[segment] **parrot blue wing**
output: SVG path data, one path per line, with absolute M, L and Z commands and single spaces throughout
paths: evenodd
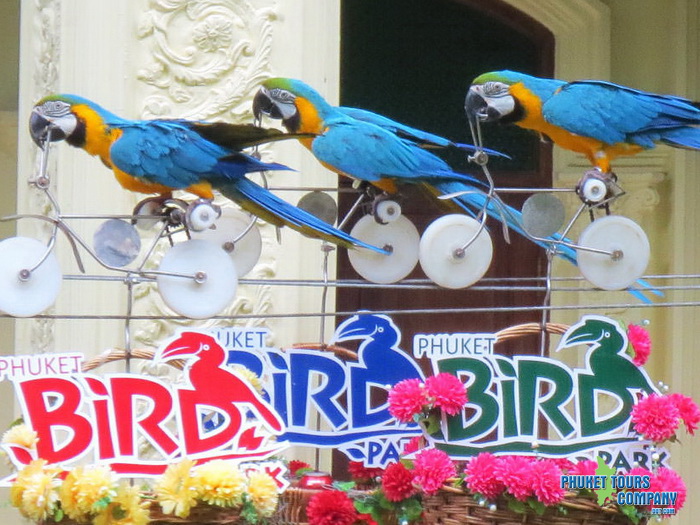
M 653 147 L 655 141 L 683 141 L 683 135 L 688 135 L 691 141 L 700 139 L 697 129 L 688 127 L 700 124 L 700 111 L 687 100 L 679 97 L 652 94 L 601 81 L 577 81 L 565 85 L 543 104 L 543 116 L 546 121 L 576 134 L 591 137 L 608 144 L 630 142 L 646 148 Z M 685 133 L 679 133 L 679 128 L 686 129 Z
M 402 179 L 406 182 L 424 182 L 442 178 L 478 182 L 470 175 L 453 172 L 447 163 L 435 155 L 411 142 L 401 139 L 389 131 L 369 123 L 346 118 L 339 120 L 326 122 L 327 128 L 324 134 L 315 138 L 312 145 L 312 151 L 318 159 L 355 178 L 372 182 L 385 178 Z
M 110 158 L 114 166 L 129 175 L 176 189 L 185 188 L 202 181 L 202 174 L 210 173 L 221 157 L 231 152 L 203 139 L 199 135 L 182 124 L 172 121 L 159 121 L 138 121 L 119 126 L 123 134 L 115 141 L 110 150 Z
M 446 138 L 408 126 L 381 115 L 362 109 L 341 106 L 337 108 L 342 113 L 354 119 L 376 125 L 395 134 L 400 138 L 408 140 L 415 143 L 420 146 L 429 147 L 440 147 L 442 148 L 453 147 L 472 152 L 476 152 L 476 147 L 470 144 L 458 143 L 452 141 Z M 484 148 L 484 151 L 490 155 L 499 157 L 510 158 L 509 156 L 494 150 Z
M 165 120 L 139 121 L 120 126 L 123 135 L 111 146 L 110 153 L 112 164 L 127 174 L 176 189 L 181 189 L 218 176 L 233 178 L 239 178 L 250 172 L 270 170 L 291 170 L 285 165 L 274 163 L 266 163 L 244 153 L 231 151 L 205 139 L 185 121 Z M 225 172 L 213 170 L 220 160 L 226 160 L 229 167 Z

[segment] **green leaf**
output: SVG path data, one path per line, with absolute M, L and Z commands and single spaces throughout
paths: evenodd
M 528 499 L 528 505 L 535 511 L 538 516 L 542 516 L 546 510 L 546 506 L 541 502 L 540 501 L 533 498 Z
M 626 516 L 636 525 L 640 522 L 640 517 L 636 507 L 632 505 L 624 505 L 619 507 L 622 513 Z
M 248 523 L 254 524 L 258 522 L 259 517 L 257 511 L 254 506 L 250 500 L 246 499 L 242 505 L 240 514 L 243 519 Z
M 408 470 L 412 470 L 414 466 L 414 464 L 413 460 L 407 459 L 401 459 L 400 461 Z
M 355 488 L 356 485 L 354 481 L 348 481 L 344 482 L 336 481 L 331 485 L 336 489 L 339 490 L 346 492 Z
M 120 520 L 124 519 L 127 515 L 127 513 L 119 504 L 112 509 L 112 515 L 115 520 Z
M 300 468 L 295 471 L 295 477 L 300 477 L 304 475 L 305 473 L 314 471 L 314 469 L 310 467 L 303 467 L 305 468 Z
M 360 499 L 354 500 L 354 505 L 356 510 L 361 514 L 369 514 L 372 512 L 373 508 L 372 500 L 368 498 L 367 500 Z
M 440 431 L 440 419 L 438 415 L 434 414 L 430 414 L 430 416 L 424 420 L 425 424 L 426 433 L 430 435 L 435 434 Z
M 64 511 L 60 507 L 56 509 L 53 515 L 54 521 L 59 522 L 63 519 L 64 515 Z
M 105 509 L 110 503 L 111 502 L 111 498 L 109 496 L 105 496 L 93 504 L 93 508 L 98 512 Z
M 525 513 L 527 508 L 524 502 L 522 502 L 516 499 L 509 499 L 507 504 L 509 509 L 516 513 L 523 514 Z
M 401 514 L 410 522 L 414 521 L 420 518 L 423 511 L 423 507 L 421 501 L 414 497 L 412 497 L 402 501 L 400 505 Z

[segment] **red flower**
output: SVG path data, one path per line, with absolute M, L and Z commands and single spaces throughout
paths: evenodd
M 677 492 L 676 504 L 671 507 L 675 508 L 676 512 L 682 508 L 687 496 L 687 489 L 685 484 L 680 475 L 670 468 L 660 467 L 655 476 L 652 477 L 649 489 L 650 492 Z M 667 508 L 672 506 L 668 505 Z
M 637 403 L 633 408 L 631 414 L 631 418 L 636 431 L 641 434 L 647 439 L 657 442 L 662 442 L 672 437 L 675 433 L 679 424 L 680 412 L 671 396 L 663 396 L 655 394 L 651 394 Z
M 297 460 L 290 460 L 288 464 L 288 469 L 291 475 L 295 476 L 298 470 L 303 469 L 310 469 L 311 465 L 303 461 Z
M 504 491 L 505 486 L 501 480 L 496 477 L 496 471 L 495 467 L 499 463 L 500 459 L 488 452 L 483 452 L 470 460 L 465 470 L 467 476 L 465 480 L 467 486 L 471 491 L 482 495 L 486 498 L 492 500 L 499 496 Z
M 387 500 L 396 502 L 403 500 L 413 495 L 416 491 L 412 483 L 413 475 L 401 462 L 391 464 L 387 467 L 382 478 L 382 487 Z
M 425 382 L 425 387 L 428 395 L 434 407 L 438 407 L 448 415 L 454 415 L 461 411 L 467 402 L 467 397 L 465 385 L 454 375 L 447 373 L 442 373 L 427 378 Z
M 546 460 L 533 461 L 532 468 L 532 485 L 534 493 L 538 500 L 547 506 L 554 505 L 562 501 L 565 495 L 565 491 L 561 486 L 562 470 L 552 461 Z
M 680 416 L 684 423 L 687 431 L 692 435 L 694 435 L 694 431 L 697 429 L 700 422 L 700 409 L 691 397 L 678 393 L 668 395 L 670 396 L 679 412 Z
M 508 492 L 514 496 L 518 500 L 524 501 L 533 494 L 533 477 L 532 470 L 534 458 L 522 456 L 504 456 L 499 462 L 495 468 L 497 478 L 504 484 Z
M 634 351 L 633 361 L 637 366 L 641 366 L 645 364 L 650 354 L 651 348 L 651 340 L 648 332 L 644 327 L 636 325 L 629 325 L 627 331 L 628 339 Z
M 421 486 L 424 492 L 429 495 L 435 494 L 448 479 L 456 475 L 455 465 L 446 453 L 437 449 L 424 449 L 416 455 L 414 463 L 413 482 Z
M 421 413 L 424 404 L 427 404 L 427 400 L 425 390 L 420 380 L 415 378 L 405 380 L 398 383 L 391 389 L 388 395 L 389 407 L 390 413 L 398 420 L 402 422 L 412 422 L 414 415 Z
M 352 501 L 345 492 L 337 490 L 332 490 L 328 491 L 322 491 L 312 496 L 307 506 L 306 511 L 310 525 L 350 525 L 356 520 L 358 516 Z
M 377 525 L 379 524 L 375 521 L 374 521 L 371 515 L 372 514 L 358 514 L 357 521 L 363 522 L 367 525 Z
M 366 467 L 363 462 L 355 461 L 350 461 L 348 464 L 348 470 L 353 480 L 360 481 L 368 480 L 372 481 L 376 478 L 382 476 L 384 470 L 381 468 L 376 468 Z

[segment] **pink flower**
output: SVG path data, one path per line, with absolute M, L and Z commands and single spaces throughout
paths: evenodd
M 651 492 L 677 492 L 677 498 L 674 507 L 677 513 L 683 506 L 687 496 L 687 489 L 685 484 L 680 475 L 670 468 L 660 467 L 655 475 L 651 479 L 651 483 L 648 490 Z
M 633 408 L 631 413 L 631 417 L 635 430 L 646 438 L 658 443 L 666 440 L 672 437 L 675 433 L 678 427 L 680 418 L 680 412 L 672 398 L 668 396 L 664 396 L 652 394 L 639 401 Z
M 418 453 L 414 461 L 413 482 L 421 486 L 424 492 L 429 495 L 435 494 L 448 479 L 456 475 L 456 469 L 454 464 L 446 453 L 437 449 L 425 449 Z
M 654 473 L 647 469 L 643 467 L 635 467 L 628 472 L 625 476 L 631 478 L 633 480 L 637 480 L 641 478 L 647 478 L 650 480 L 654 477 Z M 635 483 L 628 483 L 623 487 L 618 487 L 622 490 L 630 492 L 648 491 L 652 489 L 641 487 L 635 488 Z
M 548 461 L 552 462 L 560 468 L 564 472 L 569 472 L 573 468 L 575 464 L 570 460 L 566 458 L 548 458 Z
M 651 340 L 648 332 L 644 327 L 636 325 L 629 325 L 627 331 L 628 339 L 634 351 L 633 362 L 638 366 L 644 365 L 647 361 L 651 351 Z
M 402 422 L 412 422 L 415 415 L 421 413 L 424 404 L 427 404 L 427 399 L 424 387 L 419 379 L 407 379 L 396 384 L 390 391 L 388 395 L 389 407 L 389 412 L 398 420 Z
M 651 340 L 649 337 L 649 333 L 645 327 L 634 324 L 632 324 L 627 327 L 627 336 L 634 352 L 634 356 L 632 360 L 636 366 L 641 366 L 648 361 L 651 350 Z
M 532 462 L 532 485 L 534 493 L 539 501 L 548 506 L 558 504 L 564 499 L 565 491 L 561 486 L 561 481 L 562 471 L 555 462 L 546 459 Z
M 502 481 L 505 486 L 507 491 L 519 500 L 524 501 L 533 494 L 533 475 L 532 470 L 534 459 L 530 457 L 520 456 L 506 456 L 501 458 L 498 464 L 495 468 L 497 478 Z
M 428 396 L 432 401 L 433 406 L 439 408 L 449 415 L 454 415 L 460 412 L 467 403 L 467 397 L 465 385 L 454 375 L 447 373 L 441 373 L 435 376 L 432 376 L 426 379 L 425 385 Z
M 700 422 L 700 409 L 691 397 L 678 393 L 674 393 L 667 396 L 672 399 L 680 414 L 680 416 L 684 423 L 687 431 L 692 435 L 694 435 L 694 431 L 697 429 Z
M 413 495 L 416 491 L 413 485 L 413 475 L 401 462 L 391 464 L 387 467 L 382 478 L 382 488 L 387 499 L 394 502 L 401 501 Z
M 571 467 L 568 471 L 568 475 L 595 475 L 598 465 L 596 461 L 590 460 L 584 460 L 578 462 Z
M 466 485 L 472 492 L 480 494 L 486 498 L 492 500 L 499 496 L 505 489 L 503 482 L 496 477 L 495 467 L 499 463 L 500 459 L 488 452 L 483 452 L 470 460 L 465 470 L 466 477 L 465 481 Z
M 402 455 L 407 455 L 416 452 L 422 448 L 422 436 L 418 435 L 420 436 L 415 436 L 408 441 L 404 446 L 402 453 Z

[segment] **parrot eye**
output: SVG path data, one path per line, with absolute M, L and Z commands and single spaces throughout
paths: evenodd
M 485 96 L 494 97 L 500 96 L 504 95 L 508 93 L 508 85 L 501 82 L 490 81 L 483 84 L 483 92 Z
M 209 345 L 208 344 L 205 344 L 202 346 L 202 350 L 206 351 L 210 349 Z
M 66 115 L 70 112 L 70 105 L 62 101 L 48 101 L 43 104 L 43 110 L 45 115 L 53 117 L 58 117 Z
M 270 91 L 270 95 L 272 99 L 278 102 L 285 103 L 294 103 L 295 97 L 291 92 L 279 88 L 275 88 Z

